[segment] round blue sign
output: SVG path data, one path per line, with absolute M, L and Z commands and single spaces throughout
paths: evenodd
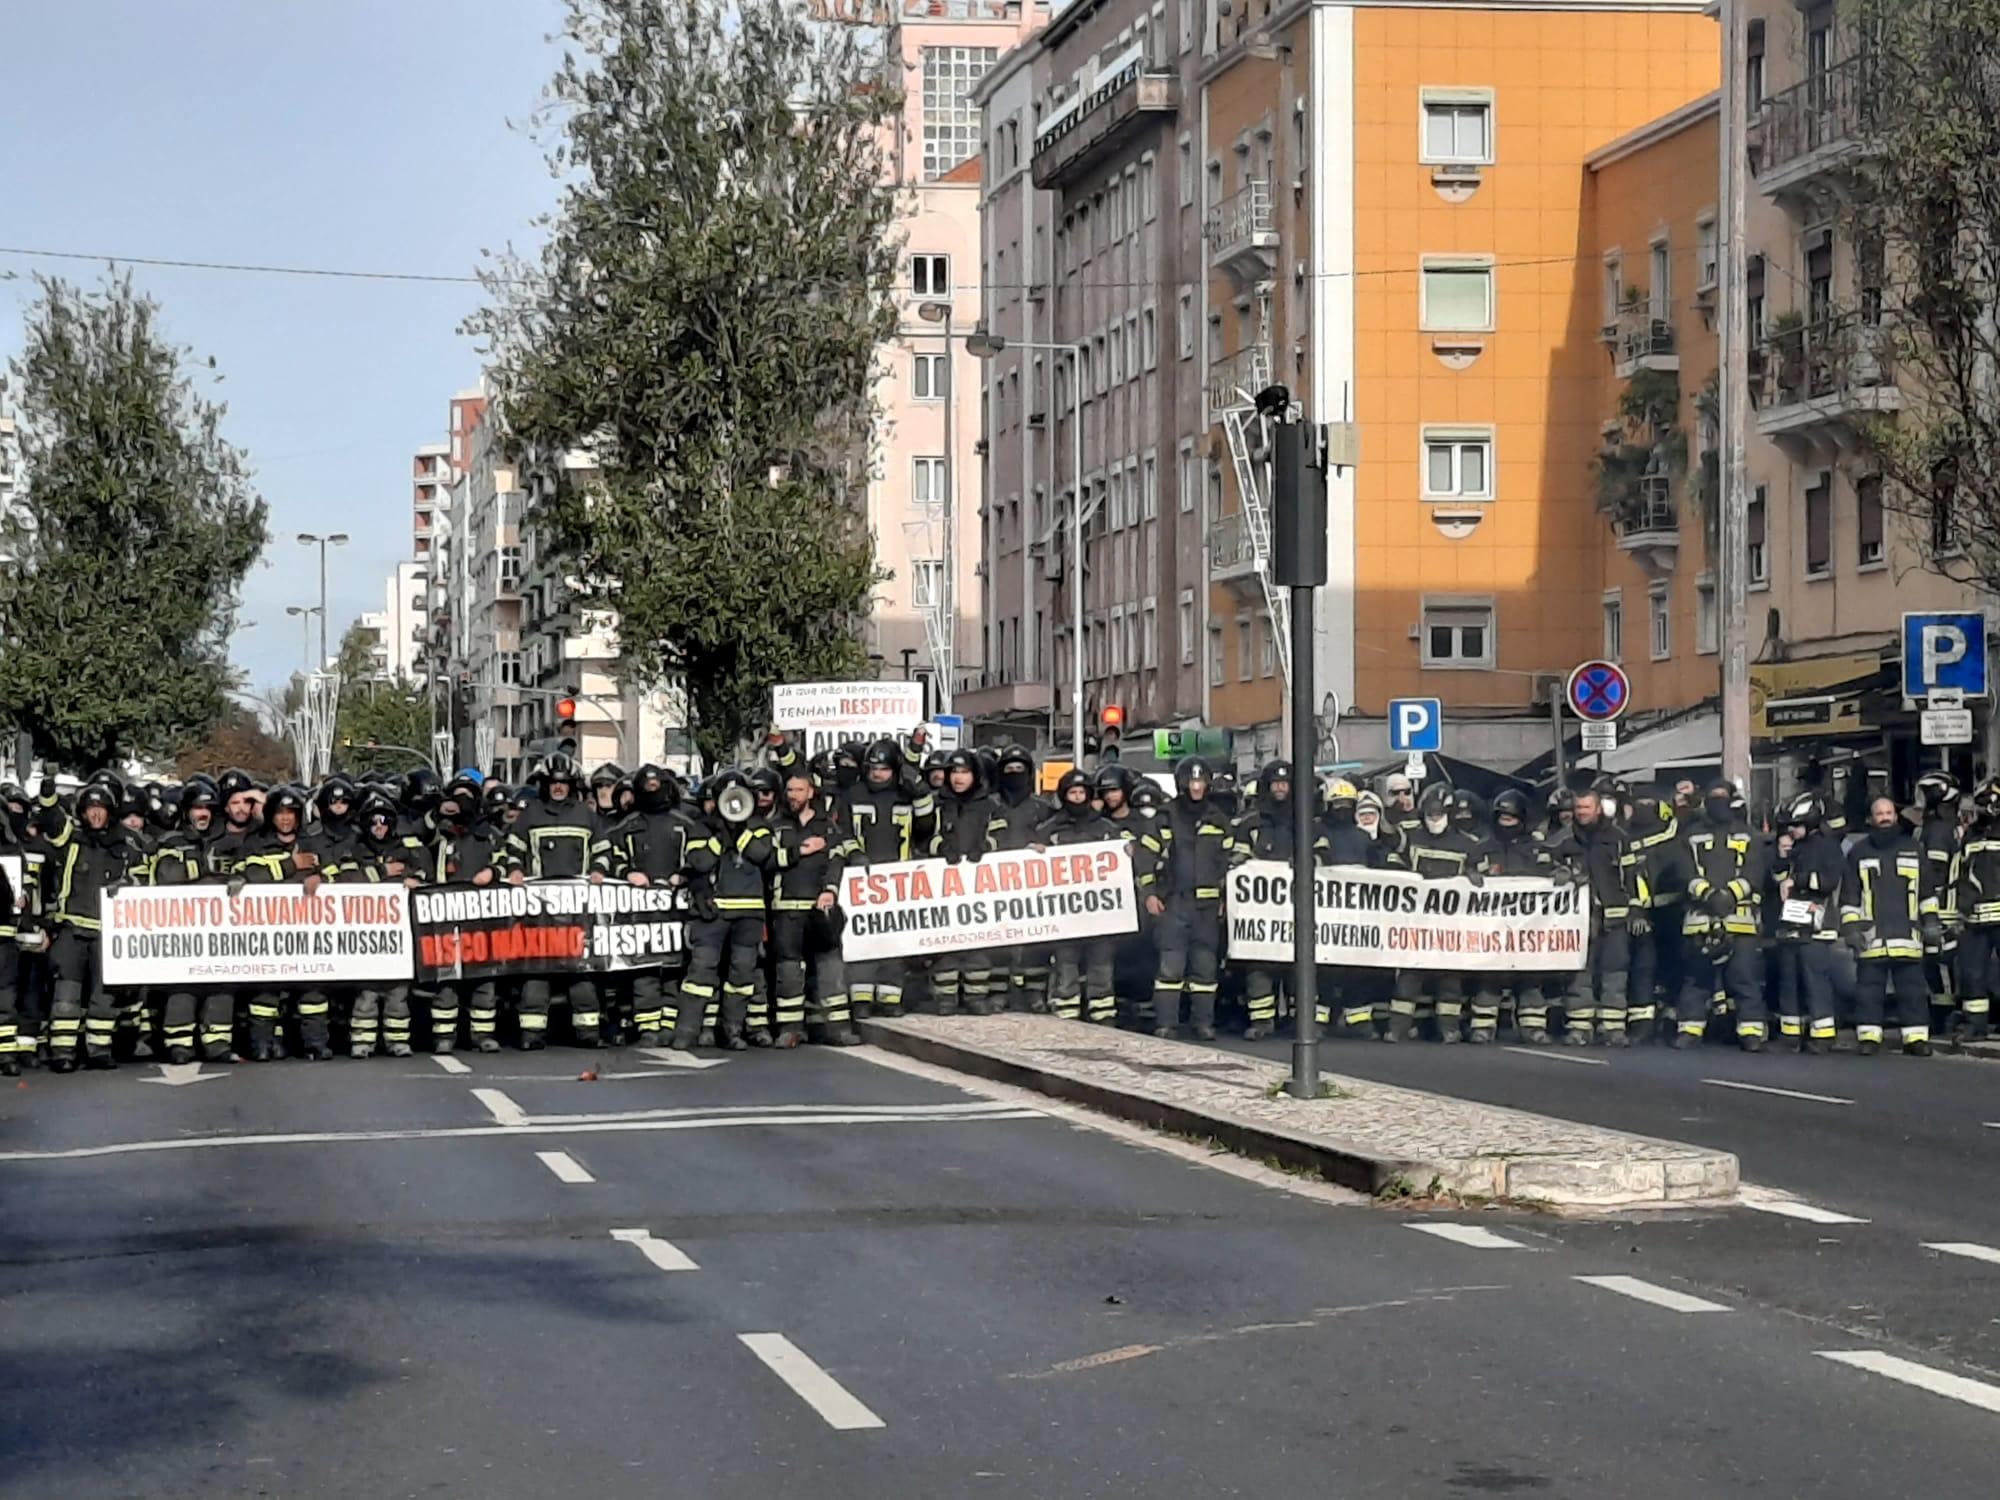
M 1593 722 L 1613 721 L 1626 710 L 1630 701 L 1630 682 L 1624 670 L 1615 663 L 1600 660 L 1583 663 L 1573 670 L 1567 681 L 1567 699 L 1571 710 L 1578 718 Z

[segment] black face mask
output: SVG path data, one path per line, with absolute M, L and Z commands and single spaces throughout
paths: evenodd
M 1705 799 L 1705 814 L 1709 822 L 1719 826 L 1729 824 L 1732 814 L 1731 799 L 1723 796 L 1711 796 Z
M 841 762 L 836 765 L 836 781 L 838 786 L 844 789 L 854 786 L 858 782 L 860 775 L 860 767 L 852 762 Z
M 1869 840 L 1872 845 L 1879 848 L 1888 846 L 1896 840 L 1899 834 L 1899 829 L 1894 823 L 1885 828 L 1871 824 L 1868 833 Z

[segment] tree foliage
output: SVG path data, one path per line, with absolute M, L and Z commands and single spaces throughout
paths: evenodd
M 1646 506 L 1645 480 L 1678 477 L 1687 465 L 1687 441 L 1679 419 L 1681 395 L 1677 373 L 1640 369 L 1625 383 L 1618 404 L 1619 431 L 1595 458 L 1599 508 L 1618 525 L 1630 524 L 1639 518 Z
M 11 512 L 1 519 L 0 624 L 0 717 L 29 732 L 37 756 L 75 769 L 94 769 L 123 757 L 163 754 L 197 737 L 231 711 L 226 645 L 241 581 L 267 541 L 266 505 L 254 492 L 244 454 L 220 435 L 225 408 L 197 392 L 191 353 L 164 338 L 157 305 L 119 275 L 92 292 L 46 277 L 28 315 L 23 353 L 12 367 L 19 402 L 25 487 Z
M 2000 0 L 1845 0 L 1840 31 L 1842 56 L 1823 91 L 1829 136 L 1860 142 L 1845 183 L 1848 200 L 1840 213 L 1858 265 L 1855 290 L 1822 346 L 1822 382 L 1897 386 L 1901 412 L 1861 422 L 1864 453 L 1888 480 L 1887 502 L 1917 521 L 1918 555 L 1927 566 L 1993 588 L 2000 585 L 2000 69 Z
M 290 742 L 268 731 L 253 708 L 232 704 L 206 734 L 180 751 L 173 760 L 175 775 L 182 780 L 200 771 L 215 775 L 232 768 L 241 768 L 266 783 L 290 779 L 295 759 Z
M 900 112 L 900 90 L 870 32 L 813 24 L 787 0 L 569 0 L 566 56 L 547 93 L 560 132 L 550 163 L 567 185 L 538 266 L 488 278 L 495 304 L 469 325 L 489 343 L 501 421 L 527 456 L 549 470 L 568 449 L 586 449 L 598 467 L 589 482 L 560 486 L 531 516 L 543 539 L 554 544 L 584 605 L 617 609 L 622 672 L 644 686 L 677 679 L 689 695 L 702 752 L 721 760 L 763 723 L 772 684 L 850 674 L 865 663 L 858 632 L 878 576 L 865 520 L 877 344 L 894 332 L 894 186 L 883 155 Z
M 386 681 L 375 676 L 368 640 L 357 625 L 342 637 L 338 658 L 341 684 L 334 743 L 334 763 L 346 772 L 409 771 L 421 763 L 408 752 L 414 750 L 428 760 L 431 740 L 432 706 L 424 686 L 401 677 Z

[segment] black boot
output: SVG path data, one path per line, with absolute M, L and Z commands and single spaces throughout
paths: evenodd
M 167 1061 L 174 1065 L 184 1065 L 195 1060 L 194 1050 L 187 1046 L 177 1045 L 169 1048 L 167 1054 Z
M 768 1027 L 752 1027 L 745 1035 L 749 1046 L 759 1048 L 768 1048 L 774 1046 L 774 1040 L 771 1032 Z
M 0 1077 L 17 1077 L 20 1073 L 20 1065 L 17 1059 L 11 1052 L 0 1054 Z
M 1933 1052 L 1932 1044 L 1927 1040 L 1922 1039 L 1904 1043 L 1902 1050 L 1904 1055 L 1918 1057 L 1930 1057 Z
M 743 1032 L 737 1028 L 724 1027 L 722 1034 L 722 1046 L 729 1051 L 746 1051 L 750 1044 Z M 766 1034 L 764 1045 L 769 1045 L 768 1035 Z
M 796 1048 L 806 1040 L 804 1028 L 796 1023 L 789 1023 L 779 1027 L 774 1040 L 775 1046 L 784 1049 Z
M 1264 1022 L 1252 1022 L 1245 1030 L 1244 1037 L 1245 1041 L 1257 1041 L 1267 1038 L 1270 1034 L 1270 1027 Z
M 109 1071 L 118 1069 L 119 1064 L 115 1056 L 109 1052 L 87 1055 L 85 1066 L 89 1069 L 95 1071 Z

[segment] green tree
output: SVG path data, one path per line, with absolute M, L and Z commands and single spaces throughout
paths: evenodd
M 400 677 L 388 681 L 375 677 L 368 639 L 358 627 L 351 627 L 341 640 L 338 658 L 341 686 L 332 759 L 339 768 L 351 772 L 414 770 L 420 763 L 408 752 L 417 751 L 428 761 L 433 710 L 425 686 Z
M 1913 520 L 1914 555 L 1927 567 L 1990 589 L 2000 585 L 2000 73 L 2000 0 L 1842 0 L 1834 65 L 1813 89 L 1821 140 L 1853 142 L 1840 178 L 1842 197 L 1836 214 L 1855 267 L 1805 364 L 1817 381 L 1851 389 L 1898 390 L 1900 411 L 1859 419 L 1864 458 L 1888 479 L 1884 501 Z
M 230 712 L 233 675 L 225 653 L 241 581 L 267 542 L 266 506 L 254 491 L 244 454 L 220 435 L 225 408 L 197 392 L 192 354 L 163 337 L 156 303 L 135 293 L 128 276 L 115 276 L 93 292 L 45 277 L 28 315 L 22 355 L 12 365 L 19 401 L 25 486 L 0 526 L 0 706 L 0 717 L 28 732 L 39 757 L 74 769 L 93 769 L 126 757 L 161 755 L 193 742 Z
M 550 471 L 571 449 L 587 450 L 597 468 L 538 504 L 531 521 L 564 557 L 583 606 L 617 610 L 623 674 L 643 686 L 677 680 L 690 697 L 699 747 L 714 763 L 764 724 L 772 684 L 853 674 L 866 662 L 859 632 L 878 573 L 864 519 L 873 426 L 876 347 L 894 331 L 895 193 L 883 152 L 900 114 L 900 88 L 872 32 L 811 23 L 791 0 L 569 0 L 566 56 L 547 93 L 561 127 L 550 164 L 567 185 L 538 266 L 510 265 L 487 280 L 495 304 L 469 324 L 489 345 L 501 419 L 531 461 Z

